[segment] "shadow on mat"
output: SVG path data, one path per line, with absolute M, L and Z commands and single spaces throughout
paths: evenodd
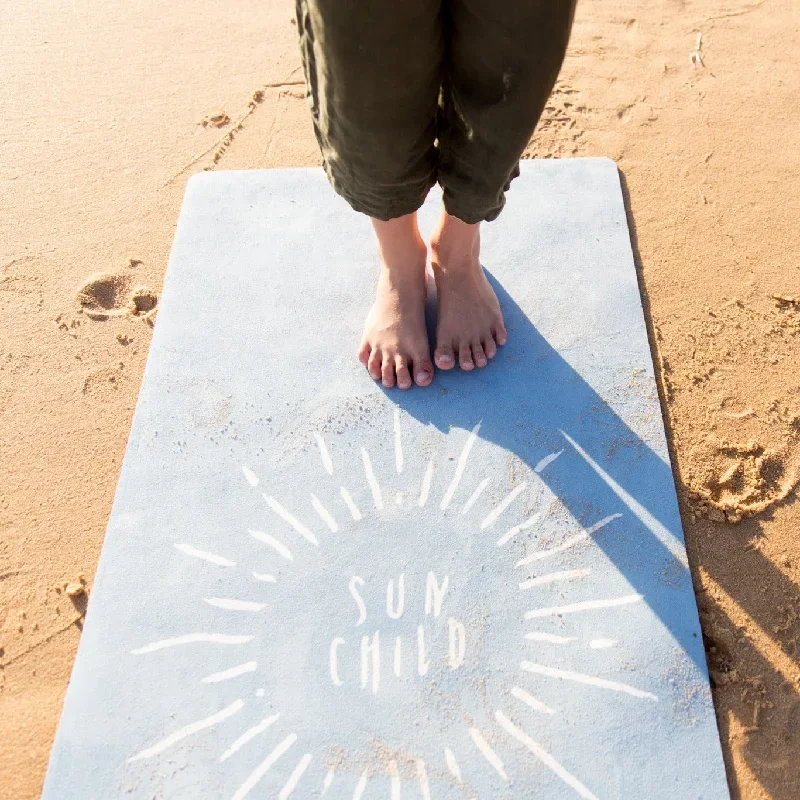
M 615 412 L 539 333 L 521 308 L 490 273 L 490 279 L 500 301 L 510 340 L 488 367 L 470 374 L 438 371 L 433 390 L 387 391 L 387 399 L 415 418 L 446 433 L 452 428 L 471 429 L 478 420 L 469 399 L 483 395 L 481 406 L 495 409 L 481 421 L 480 438 L 503 448 L 533 469 L 546 455 L 563 449 L 575 457 L 556 459 L 538 475 L 579 524 L 587 528 L 610 514 L 624 513 L 624 524 L 608 525 L 592 538 L 646 602 L 701 671 L 706 672 L 702 643 L 692 623 L 696 614 L 690 573 L 684 560 L 676 558 L 682 537 L 671 469 Z M 442 390 L 458 395 L 461 402 L 443 403 L 437 395 Z

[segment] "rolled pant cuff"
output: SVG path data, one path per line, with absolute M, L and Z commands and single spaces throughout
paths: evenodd
M 482 200 L 475 198 L 452 198 L 445 192 L 443 199 L 445 211 L 450 215 L 468 224 L 474 224 L 482 222 L 491 222 L 499 216 L 505 204 L 505 198 L 498 204 L 496 197 L 489 200 Z
M 405 187 L 401 190 L 387 186 L 384 192 L 373 188 L 367 191 L 360 191 L 349 176 L 339 174 L 338 170 L 333 169 L 329 163 L 325 161 L 324 168 L 329 181 L 334 190 L 356 211 L 375 219 L 386 221 L 416 212 L 423 204 L 428 193 L 436 181 L 436 173 L 431 173 L 426 181 L 413 187 Z

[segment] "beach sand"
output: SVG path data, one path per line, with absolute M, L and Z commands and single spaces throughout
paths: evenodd
M 79 636 L 157 311 L 157 299 L 187 177 L 200 170 L 316 165 L 320 162 L 305 104 L 291 0 L 102 3 L 97 0 L 15 0 L 4 8 L 0 37 L 3 66 L 0 82 L 0 623 L 0 796 L 15 800 L 38 797 Z M 668 422 L 680 500 L 707 648 L 719 723 L 734 798 L 795 798 L 800 781 L 800 504 L 795 502 L 800 450 L 800 9 L 794 1 L 581 0 L 565 68 L 528 152 L 531 157 L 611 156 L 624 175 L 640 274 Z

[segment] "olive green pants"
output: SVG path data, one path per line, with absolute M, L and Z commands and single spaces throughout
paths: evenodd
M 504 204 L 505 191 L 519 171 L 519 158 L 531 136 L 561 67 L 572 23 L 576 0 L 296 0 L 297 22 L 313 121 L 328 177 L 334 187 L 356 210 L 385 221 L 419 209 L 430 187 L 438 181 L 442 187 L 446 211 L 468 223 L 496 219 Z

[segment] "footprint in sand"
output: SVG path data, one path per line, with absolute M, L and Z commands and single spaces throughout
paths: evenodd
M 158 300 L 158 295 L 146 286 L 137 286 L 132 289 L 128 297 L 128 302 L 127 307 L 129 312 L 135 316 L 142 315 L 147 317 L 155 310 Z
M 114 401 L 116 395 L 126 382 L 128 381 L 121 362 L 117 367 L 108 367 L 91 372 L 85 377 L 82 392 L 89 399 L 102 403 L 109 403 Z
M 84 314 L 94 320 L 104 320 L 118 316 L 129 315 L 149 317 L 155 310 L 158 300 L 158 295 L 146 286 L 132 286 L 131 276 L 109 273 L 99 273 L 90 276 L 77 292 L 76 299 Z
M 774 450 L 753 442 L 742 444 L 707 441 L 691 451 L 688 486 L 700 502 L 694 511 L 715 521 L 737 522 L 744 517 L 760 513 L 786 500 L 798 484 L 798 458 L 790 449 Z

